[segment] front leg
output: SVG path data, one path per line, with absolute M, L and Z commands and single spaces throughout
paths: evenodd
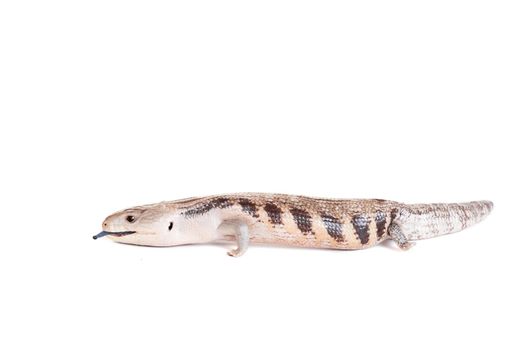
M 247 250 L 249 243 L 249 231 L 247 223 L 239 223 L 236 225 L 235 235 L 237 243 L 237 248 L 230 250 L 227 254 L 233 257 L 238 257 L 242 255 Z

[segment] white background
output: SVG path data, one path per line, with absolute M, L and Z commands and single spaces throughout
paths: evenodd
M 193 1 L 4 1 L 0 3 L 1 228 L 0 347 L 4 349 L 145 349 L 400 348 L 407 349 L 480 348 L 523 349 L 524 268 L 523 201 L 523 126 L 525 86 L 524 9 L 521 1 Z M 243 191 L 277 192 L 342 198 L 385 198 L 409 203 L 493 199 L 496 209 L 487 220 L 465 232 L 421 242 L 405 253 L 388 244 L 362 251 L 344 251 L 253 247 L 239 260 L 226 256 L 227 247 L 218 245 L 165 248 L 136 247 L 91 240 L 106 215 L 125 207 L 192 196 Z

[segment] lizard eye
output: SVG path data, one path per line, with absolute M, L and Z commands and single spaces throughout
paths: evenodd
M 129 215 L 126 217 L 126 221 L 130 222 L 128 223 L 132 223 L 136 220 L 135 216 L 131 215 Z

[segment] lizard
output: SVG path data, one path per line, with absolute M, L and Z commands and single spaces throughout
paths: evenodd
M 119 243 L 149 246 L 171 246 L 214 242 L 236 241 L 236 247 L 228 251 L 229 256 L 239 257 L 247 250 L 249 243 L 272 244 L 286 246 L 355 250 L 372 247 L 388 239 L 392 240 L 403 250 L 409 249 L 417 241 L 460 231 L 484 219 L 492 211 L 493 203 L 489 201 L 476 201 L 461 203 L 409 204 L 379 199 L 328 199 L 284 194 L 240 193 L 189 198 L 133 207 L 109 215 L 102 223 L 103 231 L 92 237 L 96 239 L 106 236 Z

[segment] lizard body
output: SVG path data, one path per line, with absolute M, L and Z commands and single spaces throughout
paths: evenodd
M 228 253 L 233 256 L 242 255 L 247 248 L 249 242 L 304 247 L 342 249 L 361 249 L 371 247 L 387 239 L 392 239 L 403 249 L 408 249 L 414 240 L 424 239 L 460 231 L 480 221 L 489 214 L 493 206 L 492 202 L 484 201 L 444 204 L 409 204 L 377 199 L 358 199 L 350 200 L 317 198 L 278 194 L 240 193 L 187 199 L 135 207 L 112 214 L 103 223 L 103 231 L 92 238 L 108 236 L 117 242 L 152 246 L 170 246 L 221 241 L 236 240 L 238 247 Z

